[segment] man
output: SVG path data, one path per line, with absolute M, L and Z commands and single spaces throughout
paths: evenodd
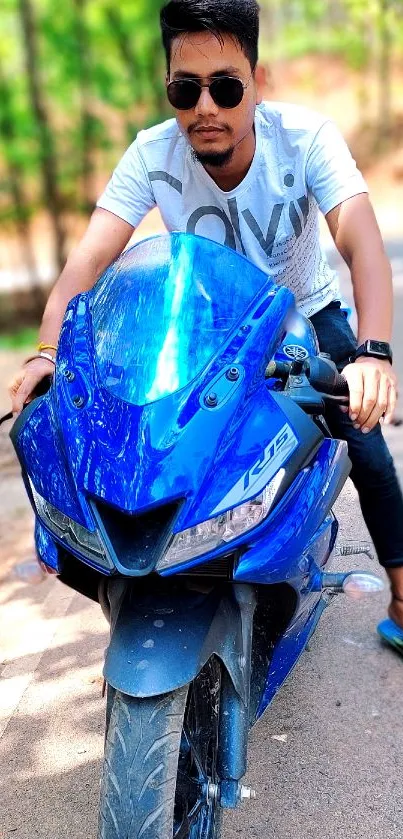
M 329 352 L 349 382 L 350 406 L 345 415 L 337 408 L 328 417 L 334 436 L 347 439 L 353 467 L 352 478 L 358 490 L 363 513 L 382 565 L 390 577 L 392 594 L 388 626 L 403 639 L 403 501 L 391 457 L 384 442 L 379 423 L 392 421 L 396 398 L 396 381 L 391 364 L 392 292 L 391 271 L 363 179 L 336 127 L 329 121 L 301 107 L 261 102 L 264 75 L 258 65 L 259 8 L 255 0 L 171 0 L 161 11 L 162 36 L 167 58 L 167 95 L 177 118 L 140 133 L 121 161 L 99 202 L 83 239 L 70 258 L 49 299 L 40 331 L 39 356 L 28 362 L 10 386 L 14 411 L 19 412 L 41 378 L 53 371 L 53 358 L 67 302 L 78 293 L 90 289 L 104 270 L 123 251 L 139 221 L 157 204 L 168 229 L 197 233 L 237 249 L 294 292 L 299 308 L 313 321 L 322 351 Z M 336 246 L 351 270 L 358 319 L 357 343 L 340 308 L 338 283 L 320 248 L 318 223 L 319 208 L 325 216 Z

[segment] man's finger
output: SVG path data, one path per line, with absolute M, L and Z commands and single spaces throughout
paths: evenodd
M 379 390 L 382 377 L 378 370 L 376 370 L 369 368 L 364 368 L 363 376 L 364 390 L 361 410 L 357 418 L 356 422 L 360 427 L 364 427 L 366 424 L 373 411 L 376 411 L 379 399 Z
M 29 397 L 29 394 L 20 390 L 18 392 L 12 400 L 12 410 L 13 414 L 20 414 L 25 404 Z
M 21 373 L 16 376 L 8 383 L 7 388 L 10 395 L 12 397 L 16 394 L 24 379 L 24 373 Z
M 38 377 L 26 376 L 23 380 L 17 392 L 12 397 L 12 412 L 19 414 L 22 410 L 27 401 L 33 401 L 28 397 L 30 397 L 35 388 L 38 383 Z
M 386 376 L 382 376 L 380 381 L 376 404 L 370 414 L 365 421 L 362 427 L 363 433 L 367 433 L 373 429 L 378 423 L 385 413 L 388 407 L 389 390 L 390 384 L 389 380 Z
M 353 421 L 357 419 L 362 407 L 363 389 L 363 380 L 362 369 L 360 369 L 361 365 L 350 365 L 343 370 L 343 374 L 347 380 L 349 388 L 350 400 L 350 405 L 349 409 L 350 417 Z
M 390 424 L 393 420 L 396 406 L 397 398 L 397 392 L 396 387 L 394 383 L 392 383 L 389 389 L 388 398 L 388 405 L 385 414 L 385 424 Z

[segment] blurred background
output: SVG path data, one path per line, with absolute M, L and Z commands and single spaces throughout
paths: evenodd
M 67 256 L 85 228 L 95 202 L 120 157 L 140 129 L 171 116 L 164 94 L 165 65 L 160 42 L 158 0 L 0 0 L 0 416 L 10 409 L 6 383 L 33 350 L 46 297 Z M 35 587 L 23 583 L 39 581 L 33 542 L 33 518 L 9 436 L 10 422 L 0 427 L 0 643 L 0 746 L 4 743 L 5 821 L 0 827 L 19 837 L 93 836 L 102 741 L 101 661 L 106 642 L 105 627 L 96 607 L 52 580 Z M 225 837 L 254 836 L 311 838 L 403 839 L 401 787 L 397 780 L 403 747 L 402 726 L 396 726 L 396 709 L 402 694 L 402 663 L 379 645 L 374 628 L 386 610 L 387 592 L 357 611 L 344 600 L 330 610 L 308 655 L 252 742 L 250 783 L 262 792 L 255 808 L 228 819 Z M 301 103 L 325 113 L 339 125 L 368 181 L 394 273 L 396 307 L 394 345 L 396 371 L 403 382 L 403 0 L 262 0 L 261 59 L 267 70 L 266 98 Z M 337 509 L 343 539 L 368 539 L 351 486 L 347 485 Z M 385 430 L 400 477 L 403 481 L 403 436 L 397 423 Z M 324 243 L 333 265 L 341 272 L 343 295 L 351 304 L 351 287 L 345 266 L 335 251 L 323 224 Z M 154 210 L 135 233 L 137 238 L 162 228 L 158 213 Z M 359 557 L 356 566 L 379 570 Z
M 67 255 L 85 227 L 93 205 L 121 155 L 139 130 L 172 115 L 164 94 L 165 63 L 160 42 L 159 21 L 160 0 L 62 0 L 1 0 L 0 11 L 0 349 L 32 344 L 50 285 L 55 281 Z M 267 98 L 305 103 L 331 116 L 343 131 L 358 162 L 368 179 L 381 224 L 389 232 L 400 224 L 403 167 L 403 0 L 261 0 L 261 59 L 267 68 Z M 145 222 L 145 229 L 158 228 L 159 220 L 155 213 Z

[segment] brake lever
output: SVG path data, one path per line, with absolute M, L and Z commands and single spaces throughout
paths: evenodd
M 308 377 L 306 372 L 311 372 L 304 361 L 284 362 L 277 362 L 272 360 L 266 369 L 265 374 L 266 379 L 274 377 L 283 381 L 285 385 L 284 392 L 305 410 L 309 413 L 316 413 L 324 409 L 327 402 L 343 406 L 349 406 L 349 399 L 348 395 L 342 395 L 330 394 L 316 389 Z
M 337 404 L 349 406 L 349 397 L 345 396 L 340 396 L 319 392 L 321 397 L 323 398 L 325 402 L 329 401 Z
M 7 421 L 13 419 L 13 414 L 14 413 L 10 412 L 1 417 L 0 420 L 0 426 Z

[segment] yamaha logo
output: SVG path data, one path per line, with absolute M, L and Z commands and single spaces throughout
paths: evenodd
M 305 360 L 309 356 L 308 352 L 303 346 L 290 344 L 283 346 L 283 351 L 286 356 L 294 360 L 300 360 L 298 361 Z

